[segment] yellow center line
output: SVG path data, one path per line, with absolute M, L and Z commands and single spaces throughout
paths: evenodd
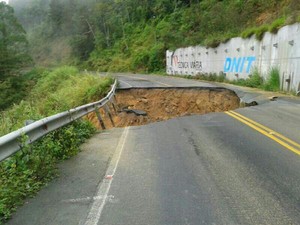
M 230 111 L 230 112 L 255 125 L 258 127 L 259 127 L 265 130 L 271 134 L 271 135 L 275 135 L 285 141 L 291 144 L 300 149 L 300 144 L 299 144 L 292 140 L 273 130 L 269 128 L 264 126 L 265 125 L 259 124 L 259 123 L 248 118 L 236 112 L 232 111 Z
M 250 122 L 248 122 L 252 120 L 249 119 L 248 121 L 244 119 L 243 118 L 236 115 L 232 113 L 232 111 L 228 112 L 225 112 L 226 114 L 230 116 L 247 125 L 257 131 L 273 140 L 286 148 L 291 151 L 298 155 L 300 155 L 300 150 L 299 150 L 285 142 L 274 136 L 260 127 Z M 266 128 L 269 130 L 272 130 L 268 128 Z M 286 139 L 288 139 L 287 137 Z

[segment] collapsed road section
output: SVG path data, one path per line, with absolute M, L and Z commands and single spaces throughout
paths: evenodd
M 106 129 L 113 127 L 119 127 L 143 125 L 154 122 L 167 120 L 173 118 L 183 116 L 199 114 L 204 114 L 212 112 L 220 112 L 237 109 L 240 104 L 240 100 L 234 91 L 223 88 L 215 87 L 172 88 L 135 88 L 118 90 L 115 97 L 115 102 L 106 111 L 100 108 L 100 114 Z M 99 115 L 97 116 L 95 112 L 88 115 L 88 119 L 92 122 L 99 128 L 101 128 L 99 121 Z

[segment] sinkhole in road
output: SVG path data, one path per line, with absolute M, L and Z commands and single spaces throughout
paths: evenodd
M 117 127 L 134 126 L 143 125 L 158 121 L 162 121 L 177 117 L 198 114 L 204 114 L 212 112 L 220 112 L 237 109 L 240 104 L 240 100 L 234 91 L 223 88 L 212 88 L 208 87 L 202 88 L 193 88 L 142 88 L 122 89 L 117 91 L 113 103 L 108 103 L 109 113 L 101 108 L 100 110 L 100 114 L 106 129 L 112 128 L 113 126 Z M 90 113 L 87 117 L 97 128 L 101 129 L 100 123 L 96 114 L 97 113 Z

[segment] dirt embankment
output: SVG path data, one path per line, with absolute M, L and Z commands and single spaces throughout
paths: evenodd
M 240 100 L 236 94 L 231 90 L 220 88 L 207 89 L 195 88 L 190 89 L 182 88 L 172 89 L 139 89 L 119 90 L 116 95 L 116 112 L 111 104 L 109 106 L 113 121 L 116 127 L 134 126 L 147 124 L 153 122 L 167 120 L 176 117 L 194 114 L 204 114 L 212 112 L 220 112 L 235 109 L 239 107 Z M 113 126 L 107 114 L 103 109 L 100 109 L 101 116 L 107 129 Z M 102 128 L 95 113 L 88 114 L 88 119 L 94 123 L 98 128 Z M 141 110 L 148 114 L 146 115 L 137 115 L 130 110 Z

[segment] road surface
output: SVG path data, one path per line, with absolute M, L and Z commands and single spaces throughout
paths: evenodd
M 56 224 L 151 225 L 245 224 L 300 224 L 300 100 L 280 97 L 275 101 L 268 101 L 269 94 L 231 86 L 246 101 L 258 100 L 259 106 L 238 109 L 233 112 L 188 116 L 150 124 L 145 126 L 114 129 L 98 134 L 83 146 L 83 150 L 78 156 L 60 165 L 62 175 L 17 211 L 8 224 L 41 224 L 45 225 Z M 122 74 L 117 74 L 120 81 L 120 88 L 139 87 L 201 86 L 214 86 L 214 84 L 176 78 Z

